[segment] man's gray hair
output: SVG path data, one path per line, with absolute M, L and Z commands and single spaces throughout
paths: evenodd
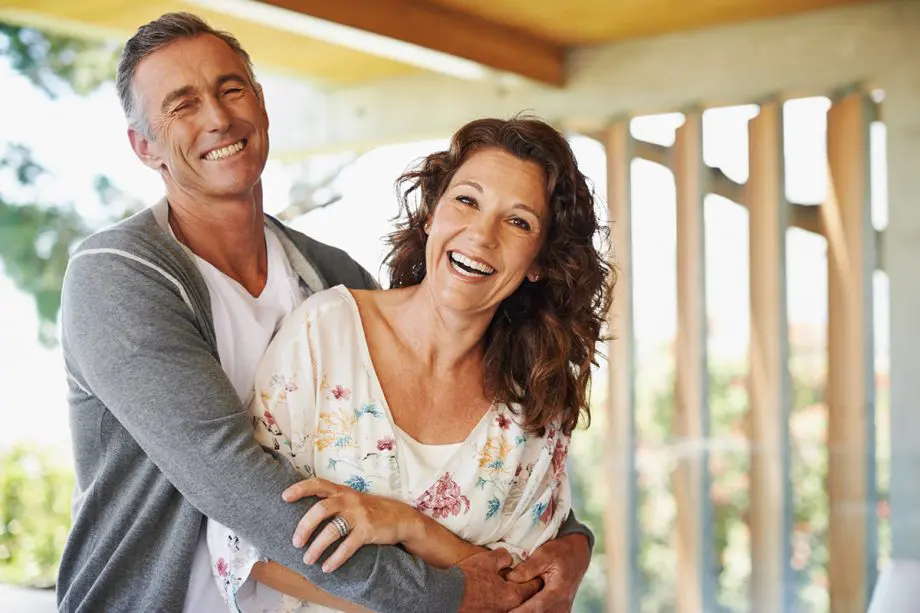
M 214 29 L 201 18 L 188 12 L 170 12 L 139 28 L 135 34 L 126 42 L 118 63 L 116 75 L 116 86 L 123 110 L 130 126 L 141 131 L 148 138 L 152 137 L 148 121 L 140 105 L 133 87 L 133 80 L 138 66 L 142 60 L 157 51 L 177 40 L 204 35 L 211 35 L 223 40 L 243 61 L 249 79 L 254 87 L 256 81 L 250 56 L 235 37 L 227 32 Z

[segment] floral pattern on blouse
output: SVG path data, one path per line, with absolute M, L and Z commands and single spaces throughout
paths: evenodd
M 257 374 L 254 401 L 250 407 L 256 440 L 283 455 L 307 478 L 314 475 L 355 489 L 405 501 L 473 544 L 492 548 L 504 547 L 519 561 L 556 534 L 572 505 L 565 467 L 570 439 L 557 427 L 548 427 L 543 437 L 523 432 L 513 412 L 503 405 L 494 404 L 457 451 L 445 454 L 444 463 L 414 492 L 409 484 L 394 423 L 371 362 L 356 305 L 349 291 L 341 286 L 313 295 L 288 317 L 269 348 Z M 208 522 L 208 540 L 214 576 L 231 610 L 247 609 L 237 596 L 253 565 L 264 558 L 254 546 L 214 521 Z M 316 604 L 292 606 L 292 598 L 278 595 L 276 608 L 265 609 L 261 603 L 258 610 L 287 611 L 329 611 Z

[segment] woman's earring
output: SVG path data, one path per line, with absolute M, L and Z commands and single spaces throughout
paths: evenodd
M 536 283 L 540 279 L 540 275 L 538 274 L 533 274 L 532 276 L 528 277 L 529 279 L 532 283 Z

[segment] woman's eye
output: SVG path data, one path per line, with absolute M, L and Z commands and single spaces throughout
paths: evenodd
M 469 206 L 476 206 L 477 202 L 472 198 L 465 196 L 461 195 L 456 198 L 457 201 Z
M 223 91 L 225 95 L 231 94 L 235 94 L 243 92 L 242 88 L 229 88 Z
M 520 218 L 515 218 L 511 220 L 512 224 L 524 230 L 529 231 L 531 230 L 531 224 L 525 220 Z

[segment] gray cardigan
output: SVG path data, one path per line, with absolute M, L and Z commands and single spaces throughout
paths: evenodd
M 376 611 L 457 611 L 465 581 L 459 568 L 435 569 L 396 546 L 365 546 L 338 571 L 325 575 L 317 565 L 303 565 L 301 551 L 290 544 L 294 527 L 316 498 L 292 505 L 281 501 L 280 492 L 301 477 L 286 461 L 279 461 L 254 441 L 249 416 L 219 364 L 208 291 L 192 259 L 166 229 L 167 203 L 163 202 L 85 240 L 71 257 L 64 282 L 62 298 L 62 343 L 69 387 L 70 416 L 77 481 L 72 527 L 61 562 L 57 586 L 59 609 L 65 611 L 181 611 L 203 515 L 234 529 L 273 559 L 299 572 L 326 591 Z M 374 287 L 373 278 L 344 252 L 320 243 L 267 217 L 266 225 L 277 234 L 301 282 L 313 292 L 341 283 L 350 288 Z M 562 531 L 585 533 L 591 541 L 591 532 L 570 516 Z

